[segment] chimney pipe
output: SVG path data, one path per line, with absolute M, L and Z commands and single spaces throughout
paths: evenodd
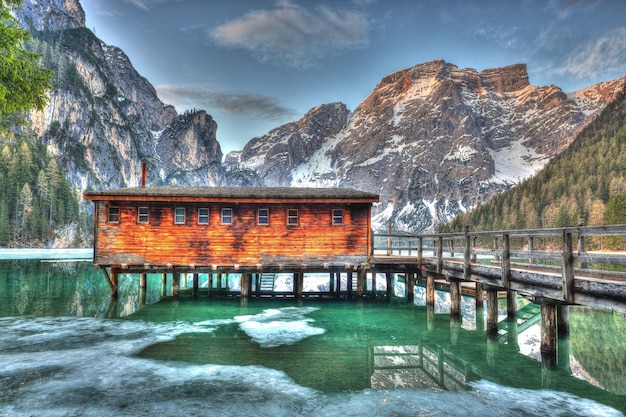
M 141 174 L 140 187 L 143 188 L 146 186 L 147 168 L 147 164 L 146 162 L 142 162 L 142 170 Z

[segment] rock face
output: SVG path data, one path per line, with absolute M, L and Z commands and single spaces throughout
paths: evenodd
M 540 87 L 530 85 L 525 65 L 521 64 L 478 72 L 472 69 L 462 69 L 443 61 L 433 61 L 387 75 L 350 116 L 341 103 L 314 108 L 302 120 L 278 128 L 249 142 L 239 156 L 240 166 L 255 170 L 267 185 L 320 186 L 350 187 L 381 194 L 381 202 L 375 209 L 375 225 L 381 227 L 391 220 L 395 229 L 416 232 L 427 230 L 532 175 L 552 157 L 567 147 L 578 132 L 609 102 L 624 88 L 626 77 L 567 95 L 556 86 Z M 296 145 L 304 140 L 310 145 L 303 151 Z
M 531 86 L 525 64 L 485 70 L 462 69 L 440 60 L 421 64 L 385 76 L 369 95 L 352 113 L 341 103 L 324 104 L 311 109 L 301 120 L 281 126 L 251 140 L 242 151 L 226 155 L 224 162 L 216 135 L 217 123 L 202 110 L 179 115 L 173 107 L 161 103 L 152 84 L 138 74 L 123 51 L 100 41 L 85 25 L 85 16 L 78 0 L 25 0 L 17 17 L 33 32 L 35 49 L 45 53 L 49 65 L 55 69 L 54 87 L 46 110 L 31 114 L 32 128 L 61 163 L 78 190 L 138 185 L 143 161 L 149 163 L 149 184 L 349 187 L 381 194 L 380 202 L 374 209 L 374 227 L 384 228 L 390 220 L 395 229 L 415 232 L 426 231 L 534 174 L 552 157 L 566 148 L 580 130 L 624 88 L 626 77 L 567 94 L 555 86 Z
M 84 13 L 78 0 L 57 0 L 46 2 L 26 0 L 18 15 L 23 25 L 30 28 L 39 48 L 45 50 L 47 62 L 55 69 L 54 89 L 50 93 L 49 103 L 43 111 L 31 114 L 31 126 L 47 145 L 50 152 L 59 158 L 77 189 L 113 187 L 137 185 L 140 179 L 142 162 L 148 163 L 151 180 L 162 183 L 202 185 L 213 184 L 220 177 L 222 152 L 215 136 L 217 125 L 205 112 L 179 116 L 174 108 L 160 101 L 153 86 L 135 70 L 125 53 L 116 47 L 105 44 L 84 26 Z

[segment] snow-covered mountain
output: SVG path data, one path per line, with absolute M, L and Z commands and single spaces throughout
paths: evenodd
M 529 84 L 526 66 L 521 64 L 478 72 L 472 69 L 461 69 L 442 60 L 420 64 L 386 76 L 351 114 L 341 102 L 315 107 L 300 120 L 280 127 L 250 141 L 241 152 L 229 155 L 226 160 L 257 172 L 266 185 L 351 187 L 381 194 L 381 201 L 375 209 L 375 226 L 382 227 L 391 221 L 395 229 L 415 232 L 429 230 L 439 222 L 445 222 L 461 212 L 531 176 L 546 164 L 550 158 L 566 148 L 580 130 L 624 88 L 626 77 L 600 84 L 569 94 L 554 86 L 537 87 Z
M 375 208 L 375 225 L 380 228 L 392 222 L 396 230 L 425 231 L 530 176 L 569 145 L 577 133 L 624 88 L 626 77 L 567 94 L 555 86 L 530 86 L 525 65 L 520 64 L 478 72 L 441 61 L 428 62 L 387 75 L 352 113 L 343 103 L 324 104 L 311 109 L 301 120 L 278 127 L 265 135 L 251 139 L 242 150 L 225 156 L 224 163 L 216 135 L 217 123 L 203 110 L 179 115 L 173 107 L 160 102 L 151 83 L 135 71 L 125 52 L 98 39 L 85 25 L 85 17 L 79 0 L 24 1 L 18 14 L 21 22 L 34 33 L 35 45 L 56 73 L 48 107 L 31 115 L 32 128 L 62 165 L 78 190 L 135 185 L 141 176 L 141 162 L 148 162 L 149 184 L 349 187 L 381 194 L 380 202 Z

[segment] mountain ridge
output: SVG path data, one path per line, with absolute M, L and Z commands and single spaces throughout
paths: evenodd
M 479 71 L 436 60 L 387 74 L 353 112 L 340 102 L 316 105 L 299 120 L 287 123 L 249 141 L 242 150 L 223 155 L 217 137 L 217 122 L 203 109 L 179 115 L 173 107 L 160 101 L 152 84 L 138 73 L 122 50 L 103 42 L 84 26 L 84 13 L 78 0 L 54 0 L 44 3 L 33 0 L 25 0 L 19 14 L 24 25 L 34 30 L 35 49 L 46 54 L 47 61 L 58 73 L 47 109 L 31 114 L 32 127 L 51 152 L 63 162 L 77 191 L 139 184 L 141 162 L 148 162 L 150 185 L 227 185 L 349 187 L 381 194 L 381 202 L 374 207 L 374 226 L 381 229 L 391 222 L 395 229 L 414 232 L 427 231 L 533 175 L 553 157 L 567 148 L 574 138 L 624 87 L 626 76 L 574 92 L 566 93 L 556 86 L 531 86 L 525 63 Z

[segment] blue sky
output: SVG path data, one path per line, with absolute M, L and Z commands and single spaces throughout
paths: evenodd
M 443 0 L 104 0 L 81 0 L 89 27 L 107 44 L 118 46 L 127 53 L 136 69 L 155 86 L 162 101 L 174 105 L 179 112 L 193 108 L 206 110 L 218 123 L 217 138 L 224 152 L 241 149 L 247 141 L 287 122 L 301 118 L 311 107 L 340 100 L 353 111 L 386 74 L 440 58 L 459 67 L 481 70 L 521 63 L 527 64 L 531 84 L 540 86 L 554 84 L 569 92 L 626 75 L 626 0 L 496 0 L 491 1 Z

